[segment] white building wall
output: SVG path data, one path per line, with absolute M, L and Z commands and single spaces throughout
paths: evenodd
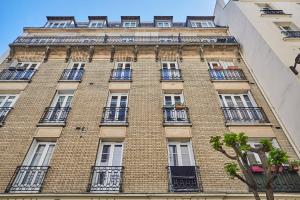
M 216 17 L 215 21 L 217 25 L 228 26 L 231 34 L 236 37 L 241 46 L 241 51 L 250 69 L 257 80 L 275 112 L 286 130 L 287 134 L 291 138 L 291 142 L 295 145 L 299 154 L 300 148 L 300 83 L 299 76 L 294 75 L 288 67 L 294 63 L 295 56 L 300 52 L 300 41 L 284 41 L 283 36 L 280 31 L 274 23 L 274 21 L 292 21 L 300 28 L 300 6 L 294 2 L 286 3 L 271 3 L 278 9 L 284 9 L 285 12 L 293 14 L 292 17 L 261 17 L 258 6 L 252 1 L 231 1 L 225 6 L 223 0 L 217 0 L 214 14 Z M 298 69 L 300 72 L 300 65 Z

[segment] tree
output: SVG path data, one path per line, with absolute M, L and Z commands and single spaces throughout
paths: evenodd
M 260 200 L 260 197 L 258 191 L 257 183 L 254 176 L 247 158 L 249 152 L 257 153 L 260 158 L 263 170 L 266 180 L 266 189 L 265 193 L 266 193 L 267 200 L 274 200 L 274 194 L 272 184 L 280 170 L 283 164 L 288 163 L 288 158 L 287 153 L 277 148 L 274 148 L 272 144 L 269 140 L 263 139 L 260 141 L 259 145 L 255 147 L 251 147 L 248 143 L 248 137 L 243 133 L 235 134 L 237 133 L 225 133 L 223 138 L 220 136 L 212 136 L 210 140 L 210 144 L 215 150 L 220 152 L 228 158 L 234 162 L 225 163 L 224 169 L 231 179 L 237 178 L 248 186 L 251 190 L 256 200 Z M 229 147 L 232 151 L 230 152 L 226 151 L 223 147 Z

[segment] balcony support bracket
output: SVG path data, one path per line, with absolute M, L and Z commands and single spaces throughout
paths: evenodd
M 114 61 L 115 51 L 116 51 L 115 46 L 112 46 L 111 51 L 110 62 L 113 62 Z
M 183 48 L 183 46 L 178 46 L 177 49 L 177 54 L 180 61 L 181 63 L 183 60 L 182 54 Z
M 138 46 L 136 45 L 135 44 L 133 52 L 134 56 L 134 62 L 137 62 L 138 52 Z
M 88 62 L 91 62 L 93 58 L 94 52 L 94 46 L 90 46 L 88 52 Z
M 48 58 L 51 50 L 49 46 L 46 46 L 44 54 L 44 58 L 43 61 L 46 62 L 48 61 Z
M 199 53 L 201 61 L 204 62 L 204 47 L 201 45 L 199 48 Z
M 158 62 L 159 60 L 159 45 L 155 46 L 155 61 Z
M 71 46 L 67 46 L 66 49 L 66 55 L 65 62 L 68 62 L 71 56 Z

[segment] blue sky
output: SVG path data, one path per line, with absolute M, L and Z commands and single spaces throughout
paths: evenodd
M 169 15 L 174 16 L 174 21 L 185 21 L 186 16 L 201 15 L 212 15 L 215 3 L 215 0 L 4 0 L 1 2 L 0 23 L 0 55 L 8 49 L 8 44 L 13 41 L 16 37 L 22 33 L 23 27 L 30 26 L 40 26 L 44 25 L 47 16 L 75 16 L 78 21 L 87 21 L 87 16 L 97 16 L 101 15 L 108 16 L 108 19 L 114 21 L 119 20 L 121 15 L 136 15 L 141 16 L 141 20 L 146 21 L 152 21 L 154 15 Z

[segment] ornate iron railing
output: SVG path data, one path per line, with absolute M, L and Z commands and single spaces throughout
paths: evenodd
M 225 122 L 241 122 L 245 123 L 249 122 L 258 123 L 269 123 L 269 121 L 265 113 L 261 107 L 222 107 L 222 110 L 225 118 Z
M 172 80 L 182 80 L 181 70 L 179 69 L 161 69 L 161 80 L 167 81 Z
M 102 116 L 101 123 L 124 123 L 122 122 L 127 123 L 128 121 L 128 107 L 104 107 Z
M 172 192 L 197 192 L 202 191 L 202 189 L 200 181 L 199 170 L 198 166 L 168 166 L 169 187 L 169 191 Z
M 44 112 L 39 122 L 40 123 L 65 123 L 67 119 L 67 117 L 71 109 L 71 107 L 47 107 Z
M 164 123 L 190 123 L 189 113 L 188 112 L 188 108 L 184 106 L 165 106 L 163 107 Z
M 298 173 L 296 172 L 290 171 L 289 169 L 285 168 L 286 169 L 282 172 L 278 173 L 273 183 L 272 184 L 274 192 L 296 192 L 294 193 L 300 192 L 300 177 Z M 253 173 L 255 179 L 257 183 L 259 193 L 260 192 L 264 192 L 266 189 L 266 183 L 267 183 L 265 174 L 263 173 Z
M 300 31 L 282 31 L 283 34 L 288 38 L 300 38 Z
M 0 81 L 3 80 L 31 80 L 32 77 L 35 72 L 35 70 L 29 70 L 31 69 L 26 70 L 16 69 L 5 69 L 0 72 Z
M 185 44 L 231 44 L 238 44 L 233 36 L 58 36 L 52 37 L 42 36 L 21 36 L 16 39 L 11 45 L 35 45 L 39 46 L 58 45 L 107 45 L 126 45 L 130 44 L 135 45 L 140 44 L 151 45 L 164 44 L 168 45 Z
M 283 10 L 279 10 L 269 9 L 263 9 L 260 11 L 264 14 L 269 15 L 281 15 L 285 14 Z
M 12 107 L 0 107 L 0 124 L 4 122 L 8 114 L 12 109 Z
M 65 69 L 62 74 L 60 78 L 60 80 L 65 80 L 78 81 L 82 80 L 83 72 L 84 74 L 84 69 Z
M 209 69 L 209 73 L 211 78 L 211 80 L 246 80 L 246 78 L 242 70 L 243 69 Z
M 122 192 L 122 183 L 123 171 L 124 167 L 122 166 L 92 166 L 91 173 L 91 177 L 88 189 L 88 192 L 97 192 L 101 193 L 108 192 L 106 193 L 113 192 Z
M 130 69 L 114 69 L 111 71 L 110 80 L 115 81 L 128 81 L 132 80 L 132 70 Z
M 50 167 L 48 166 L 18 166 L 16 169 L 14 174 L 12 178 L 5 191 L 6 192 L 14 193 L 15 192 L 41 192 L 42 188 L 43 182 Z

